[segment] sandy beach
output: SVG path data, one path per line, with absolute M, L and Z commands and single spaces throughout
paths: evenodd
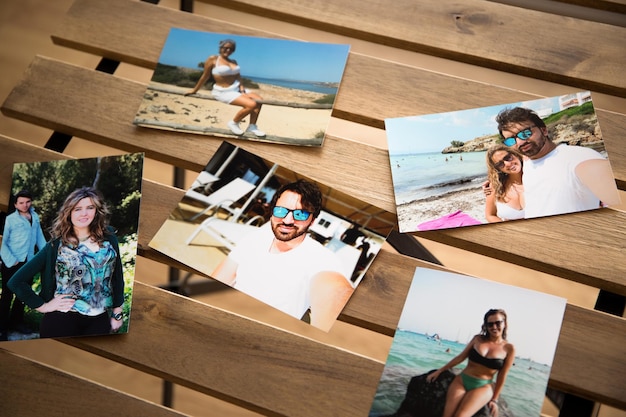
M 436 219 L 445 215 L 453 213 L 459 210 L 477 220 L 485 224 L 486 222 L 484 211 L 485 198 L 482 189 L 480 187 L 472 189 L 459 191 L 450 193 L 443 196 L 438 196 L 399 205 L 397 208 L 397 212 L 399 227 L 401 232 L 409 232 L 418 230 L 418 225 L 423 222 Z
M 209 90 L 201 90 L 192 96 L 183 96 L 191 89 L 151 82 L 148 87 L 136 116 L 135 123 L 142 126 L 232 138 L 239 138 L 308 146 L 321 146 L 324 133 L 330 120 L 332 109 L 311 109 L 270 104 L 263 104 L 257 125 L 266 133 L 266 138 L 258 138 L 250 133 L 240 136 L 232 134 L 227 128 L 227 124 L 241 107 L 218 102 L 213 99 Z M 263 97 L 264 101 L 287 103 L 292 103 L 296 105 L 313 104 L 314 100 L 321 98 L 325 94 L 275 86 L 267 84 L 259 84 L 259 89 L 252 90 Z M 248 126 L 249 118 L 239 125 L 244 130 Z

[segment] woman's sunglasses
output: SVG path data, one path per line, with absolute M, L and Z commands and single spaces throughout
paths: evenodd
M 501 171 L 505 164 L 505 162 L 510 162 L 513 160 L 514 156 L 512 153 L 506 153 L 508 154 L 499 161 L 500 162 L 494 163 L 494 168 L 495 166 L 496 170 Z
M 279 206 L 275 206 L 273 209 L 272 214 L 274 216 L 281 219 L 286 217 L 292 211 L 294 220 L 303 221 L 307 220 L 311 213 L 305 210 L 301 209 L 297 209 L 293 210 L 283 207 Z
M 503 142 L 506 146 L 512 146 L 516 144 L 516 138 L 517 138 L 524 141 L 528 139 L 532 136 L 532 128 L 537 127 L 535 126 L 531 126 L 514 135 L 513 137 L 505 138 Z
M 497 321 L 487 322 L 487 327 L 493 327 L 495 326 L 499 328 L 500 327 L 501 327 L 504 322 L 504 320 L 499 320 Z

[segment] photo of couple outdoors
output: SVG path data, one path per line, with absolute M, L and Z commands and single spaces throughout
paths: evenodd
M 224 142 L 148 245 L 190 267 L 202 283 L 210 277 L 293 317 L 325 331 L 330 329 L 364 276 L 395 224 L 394 215 L 264 159 L 231 144 Z M 186 278 L 190 289 L 193 282 L 191 274 Z M 181 290 L 184 294 L 188 287 L 184 282 Z
M 139 126 L 192 133 L 303 146 L 321 146 L 330 118 L 349 52 L 349 45 L 318 43 L 214 33 L 172 28 L 161 52 L 157 65 L 134 121 Z
M 370 412 L 369 417 L 445 417 L 464 416 L 487 417 L 539 417 L 543 411 L 547 387 L 566 305 L 565 299 L 539 292 L 458 274 L 423 268 L 416 268 Z
M 128 155 L 87 159 L 15 164 L 13 168 L 11 200 L 9 213 L 5 218 L 0 249 L 2 290 L 0 297 L 0 340 L 13 340 L 127 333 L 129 324 L 134 276 L 143 158 L 143 154 Z
M 400 232 L 451 228 L 556 215 L 596 209 L 620 204 L 620 199 L 589 91 L 518 103 L 446 113 L 385 120 Z

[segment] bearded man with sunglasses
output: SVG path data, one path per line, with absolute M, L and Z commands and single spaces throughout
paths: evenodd
M 507 146 L 514 147 L 529 159 L 524 161 L 522 181 L 525 197 L 525 217 L 529 218 L 575 212 L 594 209 L 607 205 L 619 204 L 620 200 L 609 161 L 593 149 L 580 146 L 556 145 L 551 139 L 544 121 L 532 110 L 521 107 L 503 109 L 496 117 L 499 132 Z
M 276 192 L 270 205 L 272 215 L 269 222 L 242 239 L 210 276 L 301 320 L 310 308 L 310 324 L 328 332 L 352 293 L 353 288 L 348 279 L 342 273 L 342 263 L 336 255 L 308 235 L 308 230 L 322 209 L 322 196 L 318 186 L 307 181 L 300 180 L 283 186 Z

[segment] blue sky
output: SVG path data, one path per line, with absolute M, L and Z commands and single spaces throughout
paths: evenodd
M 472 336 L 479 333 L 484 314 L 491 308 L 501 308 L 506 311 L 509 324 L 507 339 L 516 346 L 516 356 L 532 359 L 538 363 L 551 364 L 561 326 L 566 299 L 539 292 L 458 274 L 417 267 L 399 323 L 400 328 L 418 333 L 438 334 L 444 339 L 467 343 Z
M 502 108 L 521 106 L 540 111 L 548 108 L 555 112 L 559 111 L 558 96 L 535 100 L 453 112 L 385 119 L 385 123 L 389 153 L 394 154 L 440 152 L 454 140 L 465 142 L 474 138 L 489 134 L 497 134 L 497 125 L 494 119 Z
M 219 41 L 228 38 L 237 41 L 236 50 L 231 57 L 236 60 L 242 69 L 242 76 L 322 82 L 340 82 L 343 73 L 349 50 L 349 45 L 317 43 L 233 35 L 173 28 L 166 41 L 159 59 L 159 63 L 190 68 L 198 68 L 198 63 L 206 61 L 209 56 L 218 54 L 218 47 Z

